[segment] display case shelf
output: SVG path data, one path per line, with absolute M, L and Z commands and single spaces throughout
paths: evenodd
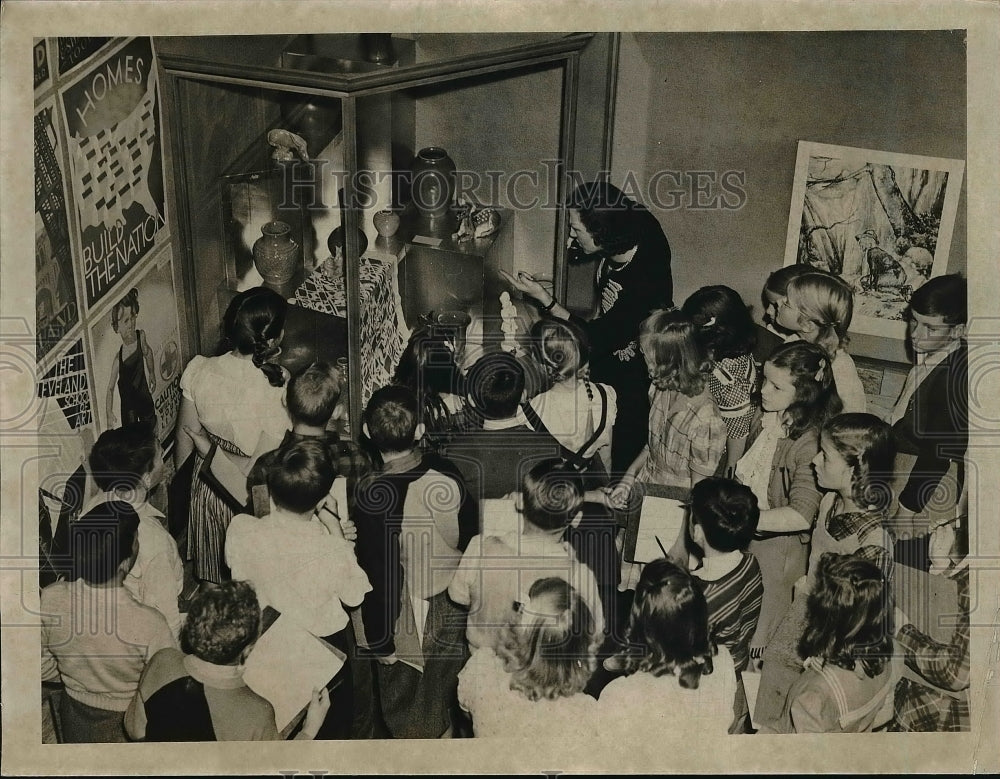
M 233 237 L 232 203 L 223 208 L 223 184 L 275 167 L 266 135 L 275 128 L 294 130 L 306 140 L 313 172 L 309 180 L 287 180 L 279 192 L 289 197 L 277 206 L 302 215 L 304 275 L 322 258 L 330 230 L 341 224 L 346 229 L 346 352 L 351 362 L 362 360 L 358 229 L 365 232 L 375 256 L 395 256 L 406 320 L 447 304 L 488 317 L 501 290 L 496 270 L 522 268 L 552 275 L 557 294 L 564 294 L 566 281 L 563 254 L 567 229 L 565 212 L 556 206 L 565 195 L 562 172 L 573 169 L 579 57 L 593 36 L 584 33 L 436 34 L 382 34 L 377 57 L 370 41 L 358 35 L 201 36 L 155 39 L 164 92 L 164 109 L 172 160 L 178 259 L 184 271 L 192 332 L 186 355 L 210 350 L 218 339 L 221 300 L 216 291 L 238 287 L 254 231 L 247 226 L 239 258 Z M 433 145 L 448 148 L 460 169 L 482 176 L 472 198 L 504 209 L 501 229 L 494 238 L 452 243 L 450 226 L 439 227 L 431 238 L 442 242 L 435 248 L 415 238 L 423 233 L 406 210 L 398 237 L 379 245 L 371 219 L 376 209 L 405 207 L 409 200 L 405 174 L 418 148 Z M 510 187 L 491 193 L 485 184 L 523 171 L 536 176 L 555 176 L 542 202 L 524 207 Z M 351 372 L 349 411 L 353 430 L 360 426 L 362 388 L 359 372 Z M 372 174 L 372 187 L 361 175 Z

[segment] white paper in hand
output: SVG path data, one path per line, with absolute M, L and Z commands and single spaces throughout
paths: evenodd
M 257 641 L 245 665 L 244 680 L 249 687 L 270 702 L 274 708 L 276 728 L 281 731 L 309 704 L 313 689 L 323 688 L 342 667 L 344 661 L 320 640 L 282 615 L 274 623 Z
M 665 556 L 664 549 L 669 550 L 678 537 L 685 520 L 686 511 L 684 505 L 679 501 L 666 498 L 647 496 L 643 500 L 637 533 L 634 561 L 646 563 Z

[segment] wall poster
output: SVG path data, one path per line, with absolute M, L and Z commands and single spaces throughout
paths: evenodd
M 150 38 L 136 38 L 91 63 L 74 83 L 61 92 L 72 171 L 72 193 L 81 236 L 82 256 L 77 259 L 82 271 L 87 309 L 93 308 L 139 260 L 150 253 L 165 222 L 159 104 L 156 75 Z
M 34 116 L 35 247 L 36 281 L 36 354 L 39 361 L 79 322 L 79 312 L 75 294 L 74 273 L 66 208 L 66 198 L 62 173 L 59 162 L 59 141 L 54 122 L 55 103 L 49 101 Z
M 170 252 L 165 250 L 157 261 L 148 266 L 143 276 L 118 290 L 106 314 L 92 323 L 90 333 L 97 414 L 101 431 L 139 420 L 155 422 L 161 442 L 166 442 L 172 435 L 180 403 L 179 376 L 182 370 L 176 300 L 173 285 Z
M 964 171 L 964 161 L 870 150 L 799 141 L 784 264 L 807 263 L 838 275 L 854 289 L 854 308 L 851 331 L 899 339 L 905 338 L 904 312 L 912 292 L 930 278 L 946 270 Z

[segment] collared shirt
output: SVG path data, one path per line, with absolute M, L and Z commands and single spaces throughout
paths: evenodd
M 186 654 L 183 659 L 184 668 L 192 678 L 205 685 L 221 689 L 237 689 L 246 685 L 243 679 L 243 665 L 219 665 L 208 662 L 190 654 Z
M 138 552 L 135 562 L 124 580 L 124 588 L 137 602 L 155 609 L 165 617 L 173 635 L 177 637 L 184 620 L 178 609 L 178 599 L 183 589 L 184 573 L 176 542 L 164 525 L 165 516 L 147 501 L 139 502 L 126 500 L 136 511 L 139 517 L 138 536 Z M 102 503 L 124 499 L 112 493 L 97 493 L 83 508 L 81 517 Z
M 949 355 L 959 348 L 961 341 L 957 338 L 947 346 L 928 355 L 924 354 L 917 354 L 917 362 L 908 373 L 898 399 L 891 412 L 888 421 L 890 425 L 894 425 L 905 416 L 907 408 L 915 392 L 921 383 L 931 372 L 938 365 L 945 361 Z
M 896 637 L 896 644 L 903 649 L 908 673 L 897 684 L 895 692 L 895 715 L 894 730 L 913 731 L 969 731 L 971 722 L 967 689 L 970 681 L 970 607 L 969 574 L 967 569 L 956 577 L 958 585 L 958 619 L 950 643 L 940 643 L 910 624 L 903 625 Z

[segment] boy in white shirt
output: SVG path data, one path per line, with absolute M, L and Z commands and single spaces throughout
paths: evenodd
M 176 542 L 165 526 L 165 516 L 148 502 L 150 494 L 164 479 L 164 463 L 153 425 L 148 422 L 136 422 L 102 433 L 95 443 L 89 457 L 90 473 L 100 491 L 83 508 L 81 514 L 85 514 L 103 502 L 122 501 L 132 506 L 139 516 L 138 539 L 138 554 L 124 581 L 124 587 L 137 602 L 155 609 L 164 615 L 175 639 L 184 621 L 178 607 L 178 600 L 183 588 L 183 568 Z
M 281 448 L 266 476 L 271 510 L 265 518 L 242 514 L 234 517 L 227 530 L 225 556 L 234 579 L 249 581 L 255 588 L 262 608 L 269 605 L 307 631 L 348 653 L 346 630 L 349 620 L 346 608 L 359 606 L 371 588 L 367 577 L 356 561 L 353 545 L 344 538 L 336 507 L 326 501 L 336 473 L 325 446 L 317 440 L 305 439 Z M 333 679 L 340 684 L 331 694 L 331 711 L 317 738 L 348 738 L 354 702 L 349 662 Z
M 579 561 L 573 549 L 564 539 L 567 528 L 580 521 L 583 496 L 580 480 L 575 472 L 564 470 L 558 457 L 539 461 L 525 476 L 516 502 L 521 518 L 521 529 L 500 535 L 477 535 L 470 541 L 448 588 L 448 595 L 456 603 L 469 606 L 466 637 L 471 648 L 487 647 L 496 648 L 504 628 L 516 615 L 514 603 L 525 601 L 532 584 L 540 578 L 559 577 L 570 583 L 589 608 L 596 622 L 598 636 L 604 629 L 603 608 L 597 583 L 591 569 Z

